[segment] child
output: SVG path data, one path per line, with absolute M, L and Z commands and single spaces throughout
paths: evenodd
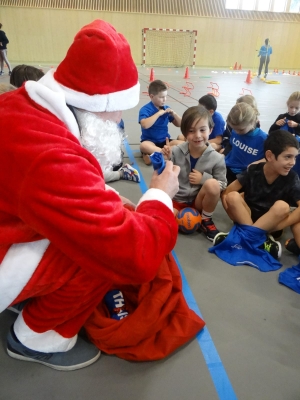
M 167 86 L 160 80 L 156 80 L 150 83 L 148 91 L 151 101 L 140 109 L 139 116 L 139 122 L 141 125 L 142 131 L 140 149 L 143 156 L 143 159 L 146 165 L 150 165 L 151 161 L 149 155 L 155 152 L 161 152 L 166 142 L 166 138 L 170 139 L 170 136 L 168 132 L 168 123 L 172 122 L 176 127 L 180 127 L 181 119 L 169 106 L 165 105 L 167 94 Z M 169 144 L 172 146 L 181 142 L 182 141 L 174 140 Z
M 264 69 L 265 75 L 264 73 L 264 78 L 266 78 L 268 73 L 268 65 L 270 61 L 270 56 L 272 53 L 272 48 L 269 44 L 269 38 L 265 39 L 265 44 L 261 46 L 260 50 L 259 51 L 258 57 L 260 57 L 260 61 L 258 73 L 257 78 L 260 78 L 263 66 L 265 65 L 265 71 Z
M 211 145 L 216 151 L 220 151 L 222 148 L 222 144 L 221 146 L 225 126 L 225 122 L 221 114 L 216 111 L 217 107 L 217 102 L 214 96 L 210 94 L 208 94 L 201 97 L 198 101 L 199 105 L 204 106 L 211 114 L 214 125 L 213 129 L 209 137 L 208 141 Z M 185 140 L 184 135 L 179 135 L 177 139 L 181 140 Z
M 179 190 L 173 199 L 174 215 L 183 208 L 191 206 L 197 209 L 202 215 L 202 219 L 201 230 L 205 233 L 207 238 L 212 242 L 218 231 L 212 219 L 212 216 L 219 199 L 221 191 L 226 188 L 226 169 L 223 156 L 214 150 L 212 146 L 208 143 L 208 138 L 213 128 L 213 123 L 210 112 L 201 106 L 195 106 L 186 110 L 183 115 L 181 125 L 181 129 L 186 141 L 172 148 L 165 146 L 163 150 L 164 155 L 172 160 L 175 165 L 180 166 L 179 181 Z
M 259 228 L 267 233 L 281 230 L 288 226 L 292 226 L 292 230 L 300 246 L 300 181 L 297 175 L 292 169 L 295 163 L 298 152 L 299 145 L 296 139 L 290 134 L 282 130 L 278 130 L 271 133 L 266 140 L 264 144 L 265 157 L 266 161 L 261 163 L 252 165 L 246 170 L 237 176 L 237 180 L 230 184 L 222 194 L 222 200 L 224 208 L 231 219 L 238 224 L 252 226 Z M 264 249 L 268 251 L 273 257 L 278 258 L 281 251 L 281 246 L 279 242 L 275 242 L 273 238 L 269 237 L 263 245 Z M 220 233 L 215 238 L 214 245 L 221 243 L 228 234 Z M 296 206 L 297 204 L 298 208 L 290 214 L 290 206 Z M 243 196 L 237 192 L 240 190 L 244 191 Z
M 44 74 L 42 70 L 32 66 L 21 64 L 23 65 L 18 65 L 13 68 L 11 72 L 10 81 L 10 83 L 18 88 L 22 86 L 24 82 L 25 82 L 29 80 L 37 81 L 44 76 Z
M 230 140 L 232 128 L 227 122 L 225 129 L 223 133 L 222 144 L 221 142 L 222 149 L 219 151 L 226 156 L 231 149 L 230 142 Z M 236 100 L 236 104 L 243 102 L 247 103 L 251 106 L 257 111 L 257 115 L 259 115 L 259 113 L 257 108 L 257 104 L 255 99 L 254 96 L 250 95 L 244 95 L 242 96 Z M 255 127 L 260 128 L 260 123 L 258 120 Z
M 211 114 L 214 125 L 214 127 L 209 137 L 209 142 L 212 146 L 217 151 L 221 150 L 221 144 L 224 130 L 225 126 L 225 122 L 221 114 L 216 111 L 217 107 L 217 102 L 215 97 L 210 94 L 202 96 L 199 100 L 199 104 L 205 107 Z
M 273 125 L 269 128 L 269 133 L 275 130 L 282 129 L 286 130 L 295 135 L 300 136 L 300 91 L 296 91 L 291 94 L 287 102 L 288 112 L 283 114 L 279 115 Z
M 228 184 L 232 183 L 236 178 L 237 175 L 247 169 L 250 164 L 264 160 L 264 149 L 263 144 L 268 135 L 259 128 L 256 127 L 257 121 L 258 111 L 244 101 L 235 105 L 231 110 L 227 118 L 227 122 L 232 128 L 230 140 L 230 145 L 231 149 L 225 157 L 225 161 L 227 169 L 227 178 Z

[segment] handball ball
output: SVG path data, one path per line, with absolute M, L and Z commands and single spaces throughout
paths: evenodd
M 200 228 L 200 226 L 202 219 L 200 214 L 197 210 L 193 208 L 187 207 L 178 212 L 178 213 L 176 217 L 177 224 L 178 222 L 179 231 L 186 234 L 190 234 L 194 232 L 198 229 Z

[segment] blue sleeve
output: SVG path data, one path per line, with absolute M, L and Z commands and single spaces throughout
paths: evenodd
M 215 114 L 213 116 L 214 127 L 209 137 L 209 139 L 212 139 L 218 136 L 223 136 L 224 131 L 225 127 L 225 122 L 221 114 L 215 112 Z
M 148 107 L 146 106 L 148 105 L 146 105 L 142 107 L 139 112 L 139 117 L 138 122 L 140 123 L 141 120 L 144 119 L 148 118 L 154 114 L 152 112 L 152 115 Z

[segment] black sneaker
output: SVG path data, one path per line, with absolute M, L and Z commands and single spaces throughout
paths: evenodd
M 206 236 L 208 240 L 213 241 L 215 237 L 219 232 L 214 223 L 212 219 L 213 218 L 205 218 L 204 220 L 203 218 L 200 227 L 200 229 Z
M 285 243 L 285 248 L 290 252 L 298 256 L 300 255 L 300 249 L 297 244 L 294 238 L 290 238 L 292 239 L 288 239 Z
M 275 239 L 271 236 L 269 236 L 267 240 L 260 246 L 258 247 L 270 253 L 274 258 L 278 260 L 281 256 L 282 252 L 282 250 L 280 242 L 273 240 Z
M 271 232 L 270 235 L 276 240 L 280 239 L 283 233 L 283 230 L 279 230 L 277 231 Z
M 65 352 L 47 353 L 36 351 L 28 348 L 21 343 L 17 338 L 13 330 L 12 326 L 7 337 L 7 349 L 8 355 L 15 359 L 26 361 L 39 363 L 54 369 L 64 371 L 68 371 L 80 369 L 92 364 L 100 357 L 101 352 L 91 343 L 85 341 L 85 340 L 78 336 L 75 346 L 70 350 Z
M 213 242 L 213 246 L 217 245 L 224 241 L 228 235 L 230 233 L 219 232 L 219 233 L 215 235 Z
M 21 313 L 21 312 L 29 300 L 24 300 L 24 301 L 17 303 L 7 308 L 7 310 L 9 310 L 13 312 L 18 314 Z

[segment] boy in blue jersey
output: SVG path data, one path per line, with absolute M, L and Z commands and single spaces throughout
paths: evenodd
M 151 82 L 148 89 L 149 96 L 151 101 L 140 109 L 139 114 L 139 121 L 142 131 L 140 149 L 143 156 L 143 159 L 146 165 L 150 165 L 151 161 L 149 155 L 155 152 L 162 152 L 162 148 L 166 145 L 166 139 L 170 139 L 170 136 L 168 132 L 168 123 L 172 122 L 176 127 L 180 127 L 181 121 L 181 117 L 172 110 L 169 106 L 165 105 L 167 94 L 167 86 L 160 80 L 156 80 Z M 172 146 L 182 142 L 177 140 L 170 140 L 170 145 Z
M 281 252 L 281 246 L 279 242 L 275 242 L 272 237 L 267 237 L 267 233 L 279 231 L 290 225 L 296 242 L 300 244 L 300 181 L 298 175 L 291 169 L 295 164 L 299 146 L 298 142 L 292 134 L 282 130 L 278 130 L 270 133 L 264 144 L 265 158 L 267 161 L 252 165 L 246 170 L 237 176 L 237 180 L 230 184 L 222 193 L 222 199 L 223 205 L 227 213 L 233 222 L 241 226 L 246 225 L 262 229 L 266 232 L 266 240 L 263 245 L 264 249 L 268 251 L 277 259 Z M 214 245 L 221 243 L 229 234 L 219 233 L 215 238 Z M 297 207 L 294 211 L 290 213 L 290 206 Z M 242 196 L 239 191 L 243 192 Z
M 211 113 L 212 119 L 214 123 L 214 127 L 209 137 L 208 141 L 211 145 L 216 151 L 220 151 L 222 147 L 223 134 L 225 127 L 225 122 L 221 114 L 216 111 L 217 107 L 217 102 L 215 97 L 210 94 L 202 96 L 199 100 L 199 104 L 203 106 Z

